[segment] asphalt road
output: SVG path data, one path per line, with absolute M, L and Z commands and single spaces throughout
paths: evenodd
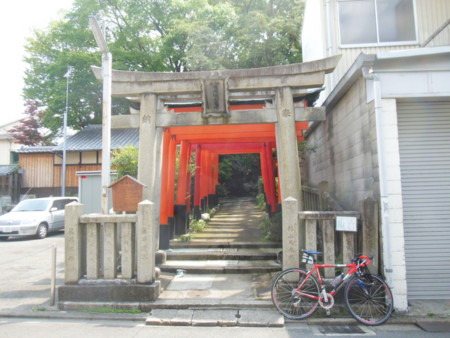
M 70 338 L 81 337 L 85 338 L 94 337 L 119 337 L 123 338 L 132 337 L 136 338 L 143 337 L 156 337 L 161 338 L 168 337 L 199 338 L 203 337 L 226 338 L 247 338 L 251 337 L 266 338 L 288 338 L 325 336 L 320 331 L 320 326 L 304 324 L 289 324 L 282 328 L 254 328 L 232 327 L 228 328 L 218 327 L 181 327 L 173 326 L 169 327 L 153 326 L 147 326 L 140 322 L 104 320 L 100 321 L 94 320 L 85 321 L 71 320 L 52 320 L 0 318 L 0 337 L 11 337 L 18 338 L 23 337 Z M 339 334 L 329 334 L 333 336 L 354 337 L 374 336 L 381 337 L 406 337 L 410 338 L 429 337 L 448 337 L 448 333 L 427 333 L 412 325 L 384 325 L 376 328 L 361 327 L 368 332 L 359 335 Z
M 0 289 L 0 312 L 8 311 L 13 312 L 26 310 L 33 308 L 38 311 L 49 307 L 50 293 L 51 289 L 52 263 L 52 249 L 55 245 L 57 250 L 56 279 L 57 285 L 62 285 L 64 280 L 64 231 L 49 235 L 46 239 L 20 238 L 12 238 L 6 241 L 0 241 L 0 264 L 1 268 Z

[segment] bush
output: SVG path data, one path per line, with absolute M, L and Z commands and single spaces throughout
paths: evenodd
M 266 208 L 266 204 L 265 195 L 262 193 L 261 193 L 256 196 L 257 206 L 257 208 L 264 211 Z
M 207 222 L 203 220 L 194 220 L 196 219 L 190 221 L 189 227 L 192 231 L 197 233 L 198 232 L 203 232 L 207 225 Z
M 261 225 L 260 224 L 261 229 L 265 235 L 265 239 L 272 241 L 278 242 L 282 240 L 282 221 L 281 214 L 282 213 L 278 212 L 271 215 L 273 216 L 267 216 L 262 220 Z
M 133 176 L 131 177 L 137 178 L 138 164 L 138 149 L 132 145 L 128 145 L 113 151 L 112 154 L 113 157 L 111 163 L 112 168 L 118 171 L 118 179 L 126 175 Z

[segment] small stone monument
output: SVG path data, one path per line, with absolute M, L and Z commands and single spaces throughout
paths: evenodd
M 142 202 L 142 198 L 143 188 L 146 186 L 127 174 L 109 186 L 112 190 L 113 208 L 115 212 L 136 212 L 138 208 L 138 203 Z

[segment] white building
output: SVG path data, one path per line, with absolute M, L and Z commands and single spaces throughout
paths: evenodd
M 0 165 L 7 165 L 12 164 L 14 155 L 16 150 L 23 145 L 16 143 L 14 139 L 8 131 L 19 124 L 19 121 L 15 121 L 0 126 Z
M 358 210 L 358 202 L 367 197 L 372 197 L 380 201 L 380 223 L 383 252 L 383 272 L 394 292 L 395 305 L 398 310 L 406 310 L 415 300 L 450 299 L 450 225 L 450 160 L 448 156 L 450 150 L 450 0 L 307 0 L 302 38 L 304 62 L 338 54 L 343 56 L 333 75 L 327 77 L 326 88 L 319 102 L 327 108 L 327 120 L 313 125 L 306 141 L 317 147 L 317 151 L 311 154 L 305 166 L 305 181 L 310 185 L 328 182 L 330 193 L 347 209 Z

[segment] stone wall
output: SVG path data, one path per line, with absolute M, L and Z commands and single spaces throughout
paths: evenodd
M 323 181 L 328 182 L 329 193 L 333 196 L 345 210 L 358 210 L 360 201 L 366 198 L 373 198 L 378 199 L 379 194 L 378 181 L 378 162 L 377 158 L 375 118 L 373 102 L 366 104 L 366 87 L 365 80 L 361 77 L 353 85 L 336 105 L 327 112 L 326 121 L 320 122 L 312 129 L 306 140 L 310 146 L 316 146 L 315 152 L 308 154 L 302 167 L 302 179 L 304 184 L 316 187 Z

